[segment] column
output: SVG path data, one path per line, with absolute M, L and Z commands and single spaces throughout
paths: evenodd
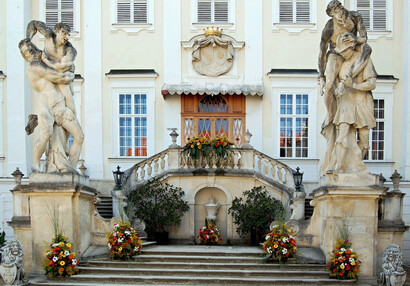
M 407 98 L 410 93 L 410 56 L 408 52 L 410 48 L 410 41 L 409 37 L 410 33 L 410 1 L 402 1 L 403 8 L 402 15 L 402 37 L 403 43 L 402 52 L 402 60 L 403 64 L 402 79 L 399 80 L 402 84 L 403 110 L 403 135 L 402 156 L 403 159 L 400 173 L 405 175 L 402 176 L 407 180 L 410 178 L 410 100 Z
M 7 76 L 6 93 L 5 97 L 7 102 L 7 115 L 6 120 L 7 130 L 5 134 L 6 140 L 5 150 L 7 150 L 6 156 L 7 164 L 6 172 L 5 176 L 9 176 L 18 166 L 22 172 L 27 175 L 30 171 L 32 148 L 32 140 L 26 134 L 24 130 L 28 114 L 31 112 L 31 88 L 28 82 L 25 71 L 25 62 L 20 53 L 18 46 L 19 41 L 25 38 L 26 30 L 26 26 L 30 19 L 30 6 L 31 1 L 19 0 L 7 0 L 6 5 L 7 14 L 6 19 L 7 26 L 6 31 L 7 38 L 6 42 L 7 58 L 7 69 L 5 73 Z
M 103 153 L 102 149 L 103 131 L 102 82 L 102 29 L 101 25 L 102 21 L 102 2 L 98 0 L 88 0 L 83 2 L 84 28 L 84 121 L 83 130 L 85 138 L 83 147 L 85 164 L 87 168 L 88 175 L 94 179 L 99 179 L 103 178 Z
M 262 58 L 263 50 L 262 46 L 263 42 L 262 31 L 262 19 L 263 7 L 262 0 L 255 0 L 251 1 L 244 1 L 245 9 L 245 84 L 262 84 L 262 79 L 263 65 Z M 263 114 L 262 109 L 261 98 L 258 96 L 254 96 L 248 95 L 246 99 L 246 120 L 247 124 L 246 128 L 253 134 L 251 144 L 258 150 L 262 150 L 262 144 L 263 140 L 262 135 L 262 115 Z
M 163 11 L 164 19 L 163 23 L 164 35 L 164 42 L 163 53 L 164 69 L 163 73 L 164 79 L 164 83 L 171 84 L 181 84 L 181 72 L 182 74 L 181 60 L 181 0 L 168 0 L 163 2 Z M 181 110 L 180 101 L 180 97 L 176 95 L 172 95 L 164 100 L 164 116 L 162 116 L 163 122 L 163 148 L 167 148 L 171 143 L 169 134 L 172 132 L 167 128 L 178 128 L 178 133 L 181 134 L 180 125 L 181 127 L 181 118 L 180 114 Z

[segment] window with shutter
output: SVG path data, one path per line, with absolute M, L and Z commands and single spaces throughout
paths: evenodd
M 144 24 L 148 23 L 148 4 L 146 0 L 118 0 L 116 10 L 117 8 L 117 24 Z
M 66 23 L 70 26 L 72 31 L 77 30 L 77 27 L 75 27 L 74 10 L 75 0 L 46 0 L 45 7 L 45 22 L 47 26 L 53 29 L 55 25 L 60 22 Z
M 367 29 L 371 31 L 387 31 L 387 0 L 357 0 L 357 11 L 361 14 Z
M 197 21 L 200 23 L 225 23 L 229 22 L 229 5 L 228 0 L 198 0 L 197 5 Z
M 279 23 L 310 23 L 310 0 L 279 0 Z

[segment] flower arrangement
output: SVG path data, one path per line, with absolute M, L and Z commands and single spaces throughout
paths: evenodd
M 210 145 L 218 157 L 225 157 L 227 150 L 229 150 L 233 144 L 233 143 L 228 140 L 225 136 L 221 137 L 219 137 L 217 136 L 210 141 Z
M 286 263 L 289 258 L 295 257 L 297 251 L 296 242 L 292 235 L 294 233 L 286 224 L 280 223 L 272 228 L 271 232 L 266 235 L 265 240 L 263 244 L 263 250 L 268 254 L 268 258 L 271 257 L 280 262 Z
M 79 264 L 79 260 L 76 258 L 76 254 L 72 250 L 72 245 L 69 243 L 68 238 L 60 234 L 52 239 L 52 242 L 46 250 L 45 254 L 44 267 L 46 273 L 50 278 L 58 276 L 69 277 L 74 274 L 78 274 L 78 269 L 75 268 Z
M 197 238 L 199 239 L 201 244 L 210 245 L 217 245 L 221 244 L 222 240 L 218 227 L 211 221 L 206 221 L 206 226 L 202 227 L 199 231 L 199 234 Z
M 330 262 L 326 267 L 329 272 L 329 276 L 340 280 L 351 279 L 356 279 L 360 271 L 360 266 L 362 263 L 358 258 L 358 256 L 355 251 L 351 248 L 352 243 L 348 240 L 337 240 L 335 248 L 332 252 L 332 258 Z
M 205 138 L 198 136 L 190 139 L 189 140 L 184 147 L 184 153 L 189 154 L 189 156 L 193 159 L 199 159 L 201 155 L 202 154 L 206 153 L 207 150 L 209 146 L 208 140 Z
M 132 228 L 129 222 L 122 222 L 119 224 L 114 224 L 114 229 L 109 233 L 105 236 L 108 240 L 108 244 L 107 244 L 110 254 L 114 259 L 119 258 L 123 259 L 130 258 L 140 253 L 142 246 L 142 240 L 140 240 L 140 236 L 134 228 Z

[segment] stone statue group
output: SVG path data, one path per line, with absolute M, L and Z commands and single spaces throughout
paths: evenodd
M 29 135 L 38 127 L 38 134 L 34 140 L 33 171 L 40 172 L 40 159 L 45 151 L 47 155 L 46 172 L 71 172 L 75 171 L 79 158 L 84 137 L 82 130 L 76 116 L 73 91 L 71 85 L 74 79 L 74 62 L 77 52 L 69 41 L 70 27 L 63 23 L 58 23 L 53 30 L 47 27 L 45 23 L 38 21 L 31 21 L 27 27 L 26 38 L 19 42 L 20 53 L 27 62 L 27 75 L 32 88 L 37 92 L 33 104 L 37 110 L 36 115 L 31 115 L 26 130 Z M 31 40 L 38 31 L 44 36 L 44 51 L 40 50 Z M 68 146 L 68 138 L 71 133 L 73 137 L 72 145 Z
M 331 0 L 327 7 L 326 13 L 331 17 L 322 32 L 319 57 L 320 91 L 324 98 L 327 114 L 322 126 L 322 133 L 327 141 L 326 153 L 321 168 L 321 174 L 331 171 L 342 173 L 355 173 L 366 171 L 363 159 L 369 149 L 369 131 L 377 125 L 373 113 L 374 105 L 371 90 L 376 88 L 376 73 L 370 57 L 372 51 L 367 42 L 367 32 L 362 18 L 358 12 L 346 10 L 338 0 Z

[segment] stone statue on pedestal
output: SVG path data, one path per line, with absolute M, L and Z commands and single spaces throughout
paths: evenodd
M 322 33 L 319 58 L 320 86 L 321 92 L 324 97 L 327 115 L 322 125 L 322 133 L 327 141 L 326 154 L 321 167 L 321 174 L 331 171 L 338 173 L 355 173 L 367 170 L 363 162 L 364 157 L 369 149 L 369 130 L 376 125 L 373 113 L 373 98 L 371 92 L 375 87 L 376 73 L 370 58 L 371 49 L 367 42 L 367 33 L 361 17 L 357 12 L 346 10 L 339 1 L 333 0 L 328 5 L 326 13 L 332 18 L 327 23 Z M 357 144 L 357 135 L 360 139 Z M 329 51 L 326 50 L 329 45 Z
M 204 205 L 205 208 L 207 212 L 206 220 L 211 221 L 214 223 L 216 222 L 217 212 L 220 206 L 219 204 L 215 203 L 215 198 L 212 196 L 211 196 L 208 203 Z
M 12 241 L 7 241 L 3 247 L 4 254 L 2 257 L 0 268 L 0 273 L 7 285 L 28 285 L 23 279 L 26 272 L 21 268 L 23 263 L 23 251 L 19 242 L 15 240 Z
M 406 278 L 406 273 L 402 267 L 402 252 L 400 246 L 393 244 L 389 244 L 384 251 L 382 259 L 382 271 L 380 274 L 380 278 L 379 285 L 392 286 L 401 286 L 405 284 Z
M 27 27 L 27 38 L 22 40 L 19 44 L 20 51 L 24 59 L 28 62 L 27 69 L 27 75 L 32 88 L 38 93 L 32 103 L 37 106 L 37 119 L 33 115 L 31 120 L 38 120 L 38 124 L 30 122 L 29 134 L 37 126 L 39 133 L 34 141 L 33 164 L 32 170 L 40 172 L 40 158 L 45 151 L 47 158 L 46 172 L 74 172 L 80 155 L 84 136 L 76 115 L 73 93 L 70 85 L 74 78 L 74 62 L 76 55 L 76 50 L 68 40 L 70 29 L 68 25 L 61 23 L 56 24 L 54 31 L 46 26 L 42 21 L 31 21 Z M 30 41 L 38 30 L 44 37 L 45 46 L 42 52 Z M 73 137 L 72 145 L 68 148 L 67 143 L 70 133 Z

